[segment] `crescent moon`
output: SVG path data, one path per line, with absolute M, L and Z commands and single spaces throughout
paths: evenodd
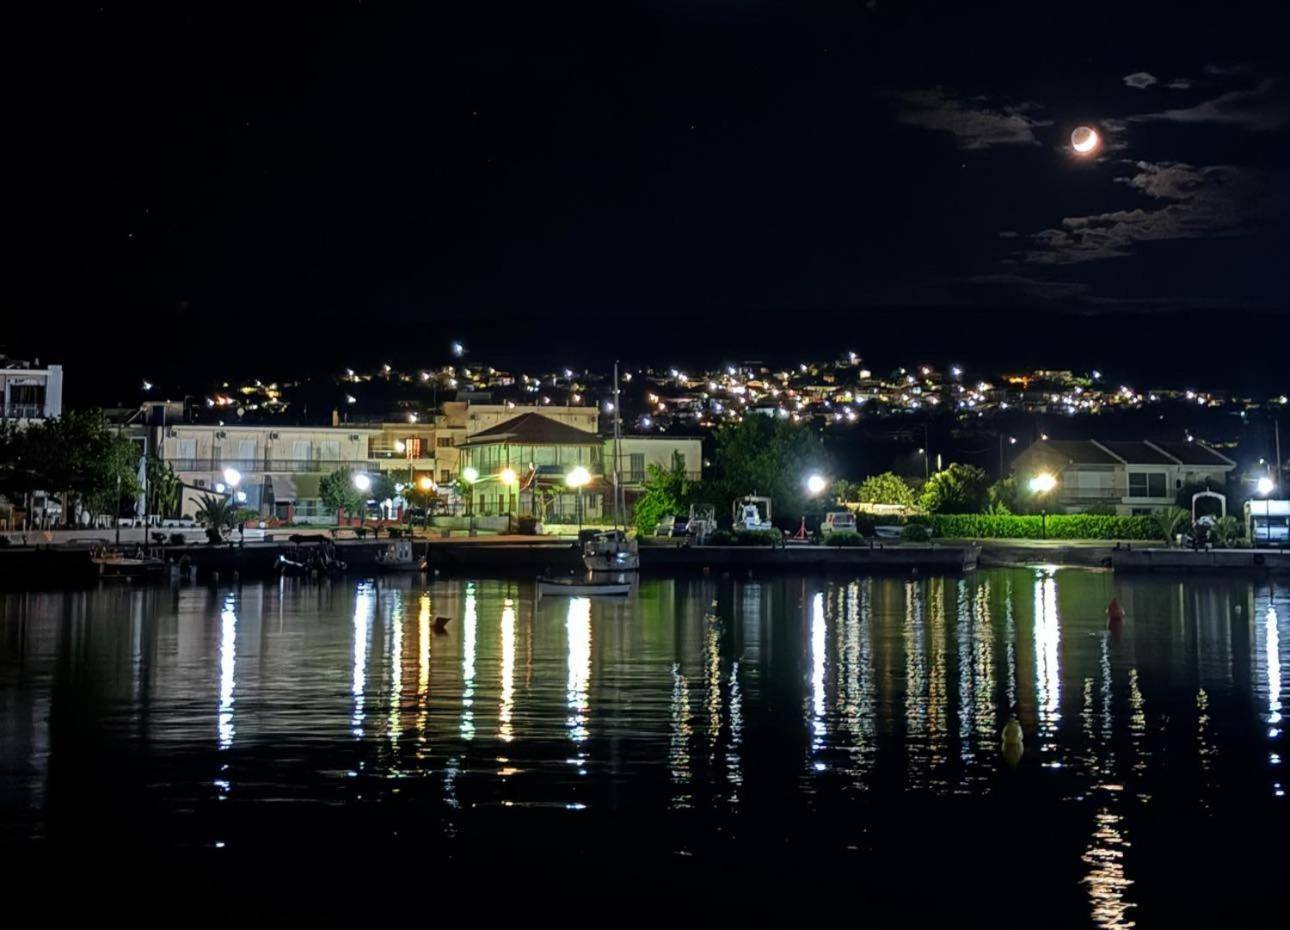
M 1072 135 L 1072 147 L 1077 152 L 1083 154 L 1093 151 L 1099 145 L 1100 137 L 1094 129 L 1087 127 L 1079 127 Z

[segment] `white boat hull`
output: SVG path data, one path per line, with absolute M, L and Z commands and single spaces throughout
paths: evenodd
M 538 597 L 549 596 L 584 597 L 609 596 L 621 597 L 629 594 L 632 587 L 631 582 L 595 582 L 581 581 L 567 582 L 540 578 L 537 583 Z

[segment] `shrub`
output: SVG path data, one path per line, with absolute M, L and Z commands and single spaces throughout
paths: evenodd
M 859 485 L 857 492 L 859 501 L 865 502 L 911 506 L 914 502 L 913 494 L 908 484 L 899 476 L 891 472 L 886 472 L 868 477 Z
M 367 532 L 367 528 L 362 526 L 353 528 L 354 533 L 356 538 L 362 540 L 366 538 Z
M 975 466 L 952 463 L 943 470 L 935 473 L 928 479 L 921 496 L 921 507 L 929 513 L 974 514 L 983 510 L 987 502 L 987 481 L 985 471 Z
M 824 537 L 824 543 L 828 546 L 853 547 L 865 545 L 864 537 L 858 532 L 850 531 L 835 531 Z
M 517 516 L 515 523 L 516 533 L 523 535 L 536 535 L 537 529 L 537 520 L 536 516 L 529 514 Z
M 707 545 L 722 546 L 727 546 L 735 544 L 735 540 L 734 535 L 731 531 L 718 529 L 708 534 L 706 542 Z
M 939 514 L 911 518 L 910 525 L 925 525 L 937 537 L 1038 539 L 1044 536 L 1044 517 L 1028 515 Z M 1046 537 L 1054 539 L 1158 540 L 1161 536 L 1159 524 L 1155 516 L 1110 516 L 1079 514 L 1054 514 L 1046 517 Z
M 184 545 L 186 542 L 186 537 L 184 533 L 180 532 L 175 532 L 170 534 L 170 541 L 171 545 Z
M 931 531 L 927 525 L 920 523 L 910 523 L 901 529 L 901 539 L 907 542 L 926 542 L 930 540 L 932 535 Z
M 748 531 L 741 531 L 734 534 L 734 541 L 736 545 L 747 546 L 773 546 L 782 542 L 783 536 L 778 530 L 752 530 Z

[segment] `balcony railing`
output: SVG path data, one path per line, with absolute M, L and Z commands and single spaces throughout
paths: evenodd
M 10 404 L 6 405 L 0 404 L 0 419 L 44 419 L 44 404 Z
M 233 468 L 244 474 L 265 473 L 328 473 L 347 467 L 352 470 L 375 469 L 379 467 L 380 460 L 364 458 L 360 459 L 284 459 L 278 458 L 250 459 L 215 457 L 181 458 L 170 459 L 172 466 L 177 472 L 219 472 L 228 468 Z

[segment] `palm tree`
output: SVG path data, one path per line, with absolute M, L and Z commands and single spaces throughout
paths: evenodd
M 179 504 L 182 483 L 169 463 L 155 456 L 149 456 L 146 467 L 146 475 L 151 504 L 148 512 L 163 516 L 171 516 Z
M 197 521 L 205 526 L 208 538 L 211 543 L 217 543 L 222 540 L 224 531 L 233 527 L 237 521 L 238 511 L 227 497 L 204 494 L 199 502 L 195 515 Z
M 1177 535 L 1190 526 L 1191 514 L 1182 508 L 1173 507 L 1161 511 L 1156 514 L 1156 519 L 1161 535 L 1167 544 L 1172 544 Z

